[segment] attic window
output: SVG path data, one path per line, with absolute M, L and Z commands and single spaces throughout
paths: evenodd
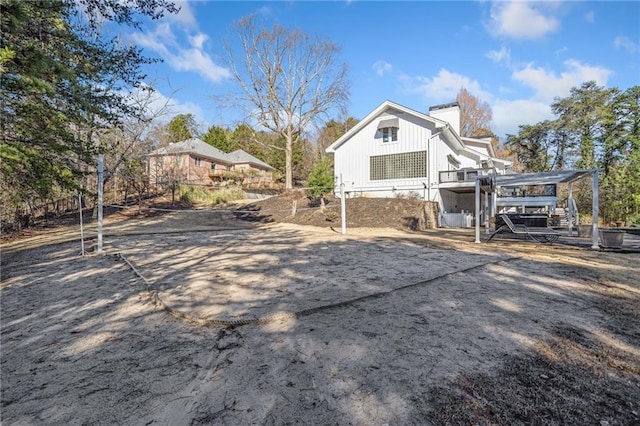
M 398 129 L 394 127 L 387 127 L 381 129 L 382 134 L 383 142 L 396 141 L 397 141 L 397 135 Z

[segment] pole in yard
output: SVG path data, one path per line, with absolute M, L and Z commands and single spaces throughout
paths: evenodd
M 344 236 L 346 233 L 346 202 L 345 197 L 344 184 L 342 176 L 342 174 L 340 174 L 340 178 L 341 208 L 341 232 Z
M 83 221 L 82 202 L 81 191 L 78 192 L 79 215 L 80 232 L 81 240 L 81 256 L 85 255 L 84 237 L 83 228 Z
M 592 201 L 592 208 L 593 212 L 592 217 L 592 249 L 599 249 L 598 238 L 599 238 L 598 231 L 599 202 L 598 193 L 599 189 L 599 170 L 595 169 L 593 176 L 593 183 L 592 190 L 593 194 Z
M 481 243 L 480 236 L 480 180 L 476 177 L 475 188 L 475 243 Z
M 103 188 L 104 160 L 104 154 L 99 154 L 98 157 L 98 217 L 97 230 L 98 234 L 97 237 L 98 241 L 97 248 L 97 253 L 102 255 L 103 251 L 103 196 Z

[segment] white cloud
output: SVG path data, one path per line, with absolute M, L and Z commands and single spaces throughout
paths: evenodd
M 134 42 L 141 46 L 159 53 L 169 66 L 175 70 L 180 71 L 192 71 L 197 73 L 207 80 L 216 83 L 220 82 L 230 77 L 229 70 L 216 64 L 204 50 L 204 45 L 209 36 L 199 32 L 188 37 L 191 47 L 185 47 L 181 46 L 174 34 L 171 25 L 167 22 L 159 24 L 154 31 L 145 34 L 137 33 L 132 36 Z
M 546 120 L 554 119 L 550 106 L 556 97 L 565 97 L 569 95 L 571 88 L 576 87 L 587 81 L 593 80 L 599 85 L 605 85 L 612 71 L 602 67 L 586 65 L 574 59 L 563 62 L 564 70 L 560 73 L 530 64 L 512 72 L 512 79 L 519 83 L 532 89 L 533 95 L 525 99 L 507 99 L 499 98 L 491 103 L 495 133 L 502 137 L 506 134 L 518 134 L 518 125 L 533 124 Z
M 203 33 L 197 33 L 196 35 L 189 37 L 189 40 L 193 48 L 198 49 L 202 49 L 204 44 L 208 39 L 208 35 L 207 35 Z
M 169 21 L 178 23 L 186 27 L 196 27 L 196 21 L 195 16 L 191 7 L 190 3 L 186 1 L 181 1 L 176 3 L 179 8 L 180 6 L 180 11 L 176 14 L 168 14 L 165 16 Z
M 595 22 L 595 13 L 592 11 L 591 11 L 584 14 L 584 18 L 587 22 L 591 23 Z
M 510 55 L 511 53 L 509 49 L 503 46 L 499 51 L 493 50 L 486 53 L 485 56 L 490 59 L 497 63 L 503 63 L 509 66 L 511 58 Z
M 385 61 L 381 60 L 376 62 L 372 65 L 373 69 L 379 77 L 381 77 L 385 74 L 390 72 L 393 70 L 393 66 Z
M 419 93 L 427 99 L 438 101 L 453 101 L 462 87 L 466 88 L 471 94 L 482 100 L 486 101 L 492 97 L 490 93 L 484 91 L 478 82 L 460 74 L 451 72 L 445 69 L 441 69 L 437 75 L 433 77 L 427 77 L 419 76 L 414 79 L 404 77 L 403 79 L 409 86 L 411 92 Z
M 534 124 L 549 119 L 553 119 L 554 117 L 549 104 L 544 102 L 523 99 L 517 100 L 513 100 L 497 99 L 491 106 L 493 117 L 493 130 L 499 137 L 503 137 L 507 134 L 517 134 L 519 129 L 519 125 Z
M 548 70 L 541 67 L 535 67 L 530 64 L 519 70 L 515 71 L 512 75 L 513 79 L 535 90 L 534 100 L 548 103 L 552 102 L 555 97 L 562 97 L 568 95 L 572 87 L 578 86 L 587 81 L 593 80 L 600 85 L 605 85 L 612 71 L 602 67 L 586 65 L 577 60 L 571 59 L 564 62 L 565 70 L 558 75 L 553 71 Z
M 554 32 L 559 28 L 560 24 L 557 18 L 551 15 L 558 5 L 552 2 L 544 2 L 530 3 L 526 1 L 496 1 L 492 3 L 490 14 L 490 20 L 487 26 L 488 31 L 494 35 L 505 36 L 520 39 L 532 39 L 542 37 L 549 33 Z
M 132 107 L 141 108 L 144 116 L 150 120 L 148 129 L 153 126 L 166 124 L 178 114 L 191 114 L 201 129 L 209 125 L 205 115 L 205 112 L 199 105 L 192 102 L 180 102 L 173 96 L 164 95 L 159 89 L 155 89 L 143 82 L 139 87 L 133 88 L 128 92 L 120 92 L 128 101 Z
M 634 53 L 638 51 L 638 44 L 633 42 L 632 40 L 627 37 L 619 36 L 614 39 L 614 47 L 619 50 L 622 49 L 626 50 L 630 53 Z

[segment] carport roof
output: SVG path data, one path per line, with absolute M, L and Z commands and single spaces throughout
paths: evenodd
M 517 174 L 495 175 L 495 186 L 510 186 L 533 185 L 539 185 L 563 183 L 568 183 L 573 182 L 591 174 L 594 174 L 597 169 L 590 169 L 586 170 L 569 170 L 548 172 L 530 173 Z

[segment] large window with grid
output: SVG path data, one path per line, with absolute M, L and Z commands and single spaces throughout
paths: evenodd
M 396 154 L 375 156 L 370 156 L 370 180 L 384 180 L 427 177 L 427 151 L 418 151 L 412 152 Z

